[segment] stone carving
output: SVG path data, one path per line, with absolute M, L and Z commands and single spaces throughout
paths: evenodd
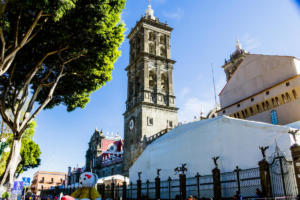
M 270 147 L 268 146 L 263 147 L 265 146 L 259 146 L 259 148 L 261 151 L 263 158 L 264 159 L 266 159 L 265 151 Z
M 188 164 L 185 163 L 180 166 L 182 167 L 178 167 L 174 169 L 175 173 L 176 176 L 176 174 L 181 172 L 182 174 L 186 174 L 185 173 L 187 170 L 186 165 Z
M 218 164 L 217 161 L 219 158 L 219 156 L 214 157 L 212 158 L 214 162 L 215 166 L 215 168 L 218 168 Z

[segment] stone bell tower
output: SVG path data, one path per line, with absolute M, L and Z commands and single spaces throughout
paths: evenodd
M 124 137 L 125 141 L 124 148 L 124 170 L 128 175 L 128 170 L 142 152 L 145 146 L 143 142 L 146 138 L 153 136 L 163 130 L 176 126 L 178 121 L 177 116 L 177 108 L 174 103 L 175 98 L 173 90 L 173 79 L 172 77 L 174 60 L 170 59 L 170 36 L 172 29 L 168 24 L 161 22 L 156 18 L 150 4 L 149 4 L 145 15 L 138 21 L 136 25 L 131 31 L 128 36 L 130 43 L 130 55 L 129 64 L 126 69 L 128 78 L 128 92 L 126 104 L 126 110 L 124 114 Z

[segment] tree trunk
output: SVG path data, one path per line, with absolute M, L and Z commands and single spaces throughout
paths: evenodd
M 4 191 L 8 191 L 12 188 L 14 179 L 14 176 L 18 165 L 21 160 L 20 152 L 21 148 L 21 138 L 19 139 L 14 138 L 11 149 L 10 154 L 7 161 L 6 167 L 4 173 L 1 178 L 0 187 L 0 192 L 4 190 Z

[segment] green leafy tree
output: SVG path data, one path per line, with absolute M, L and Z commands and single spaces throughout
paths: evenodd
M 25 171 L 26 171 L 31 168 L 34 168 L 39 166 L 41 161 L 40 157 L 41 153 L 39 146 L 33 140 L 33 138 L 35 130 L 36 123 L 37 122 L 33 121 L 32 122 L 28 124 L 28 128 L 26 129 L 24 134 L 22 138 L 21 147 L 20 158 L 21 160 L 17 168 L 17 170 L 14 177 L 18 178 L 19 175 Z M 4 153 L 3 156 L 0 161 L 0 175 L 4 173 L 6 163 L 8 158 L 9 152 L 8 153 Z M 2 132 L 3 135 L 6 135 L 8 142 L 11 147 L 12 143 L 13 134 L 6 129 L 5 133 Z
M 121 21 L 121 13 L 125 5 L 125 0 L 59 0 L 55 1 L 43 0 L 10 0 L 8 1 L 1 1 L 3 5 L 2 31 L 4 36 L 2 40 L 2 51 L 5 45 L 3 53 L 11 51 L 5 49 L 18 42 L 18 50 L 11 61 L 11 65 L 0 78 L 0 113 L 4 121 L 11 129 L 13 133 L 13 139 L 12 148 L 3 174 L 0 178 L 0 190 L 11 186 L 14 174 L 18 165 L 21 147 L 21 139 L 28 124 L 41 110 L 64 104 L 69 112 L 78 107 L 83 108 L 88 103 L 90 94 L 102 86 L 111 79 L 111 73 L 113 69 L 113 64 L 120 55 L 119 47 L 124 38 L 124 25 Z M 26 44 L 21 47 L 19 43 L 26 37 L 28 30 L 32 30 L 32 24 L 34 28 L 29 37 Z M 38 23 L 34 23 L 38 19 Z

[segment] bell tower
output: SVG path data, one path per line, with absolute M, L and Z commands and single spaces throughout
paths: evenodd
M 127 174 L 130 167 L 142 152 L 145 146 L 144 139 L 152 136 L 163 130 L 176 126 L 178 121 L 177 116 L 177 108 L 174 103 L 175 98 L 173 90 L 173 65 L 175 61 L 171 59 L 170 52 L 170 34 L 173 29 L 166 23 L 160 22 L 158 18 L 154 17 L 154 13 L 149 2 L 146 13 L 137 23 L 128 36 L 130 44 L 130 55 L 129 64 L 126 69 L 128 78 L 128 92 L 126 104 L 126 110 L 124 114 L 124 137 L 125 141 L 124 148 L 124 169 Z

